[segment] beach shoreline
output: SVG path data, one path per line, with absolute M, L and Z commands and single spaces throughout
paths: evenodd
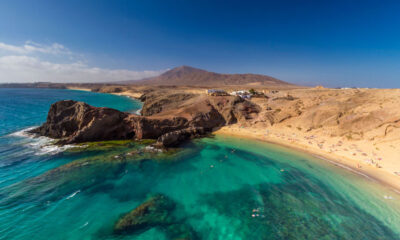
M 390 173 L 388 169 L 380 168 L 361 162 L 357 159 L 330 153 L 323 150 L 314 148 L 307 146 L 302 143 L 289 141 L 259 133 L 259 134 L 253 132 L 257 129 L 248 127 L 243 128 L 236 124 L 223 127 L 214 132 L 215 135 L 237 137 L 239 138 L 255 140 L 267 143 L 275 144 L 286 147 L 293 150 L 302 152 L 328 162 L 331 164 L 351 172 L 355 173 L 360 176 L 377 182 L 382 185 L 387 187 L 395 193 L 400 195 L 400 177 Z
M 89 88 L 85 88 L 77 87 L 68 86 L 67 89 L 70 90 L 83 91 L 87 91 L 91 92 L 93 90 Z

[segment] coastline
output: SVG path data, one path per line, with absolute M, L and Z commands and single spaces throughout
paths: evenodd
M 386 148 L 384 152 L 380 151 L 379 155 L 375 155 L 377 151 L 374 151 L 375 147 L 372 143 L 365 142 L 357 142 L 345 140 L 338 138 L 327 137 L 317 133 L 309 134 L 282 127 L 270 127 L 266 128 L 254 127 L 244 127 L 237 124 L 225 126 L 212 133 L 219 135 L 227 135 L 236 137 L 252 139 L 284 146 L 299 151 L 303 152 L 329 162 L 334 165 L 355 173 L 371 180 L 372 179 L 389 188 L 400 195 L 400 176 L 395 175 L 394 172 L 400 171 L 397 167 L 396 159 L 397 153 L 391 149 Z M 124 96 L 135 99 L 139 98 L 141 94 L 125 91 L 120 93 L 110 92 L 109 94 Z M 83 88 L 69 87 L 70 90 L 91 91 L 89 88 Z M 335 147 L 324 147 L 321 143 Z
M 307 146 L 304 142 L 298 141 L 291 141 L 277 137 L 268 130 L 269 134 L 262 134 L 260 129 L 248 127 L 243 128 L 236 124 L 232 125 L 223 127 L 214 132 L 215 135 L 223 135 L 255 140 L 256 140 L 268 143 L 276 144 L 311 155 L 317 158 L 328 162 L 336 166 L 357 174 L 370 180 L 376 181 L 380 184 L 389 188 L 395 193 L 400 195 L 400 177 L 390 173 L 390 169 L 384 167 L 380 168 L 361 162 L 357 159 L 344 156 L 333 153 L 314 147 Z M 346 146 L 349 143 L 342 143 Z

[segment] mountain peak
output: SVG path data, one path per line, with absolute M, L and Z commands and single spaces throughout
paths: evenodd
M 205 70 L 200 69 L 185 65 L 181 65 L 183 66 L 179 66 L 172 69 L 169 71 L 178 72 L 182 71 L 185 72 L 191 72 L 200 71 L 204 71 Z M 168 70 L 167 72 L 169 72 Z
M 222 74 L 208 71 L 196 68 L 189 66 L 183 65 L 172 69 L 164 73 L 159 76 L 151 78 L 138 81 L 134 82 L 137 84 L 152 85 L 167 85 L 190 86 L 218 86 L 241 85 L 252 85 L 275 86 L 294 86 L 291 84 L 272 77 L 266 75 L 250 74 Z

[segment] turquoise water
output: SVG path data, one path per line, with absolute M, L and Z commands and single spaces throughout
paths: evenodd
M 128 99 L 115 96 L 64 90 L 12 89 L 0 90 L 2 133 L 0 139 L 0 239 L 175 239 L 180 236 L 175 232 L 190 231 L 193 239 L 400 239 L 400 216 L 399 195 L 361 176 L 334 166 L 322 160 L 278 146 L 244 139 L 219 136 L 196 140 L 183 146 L 177 153 L 156 153 L 144 154 L 136 152 L 145 146 L 135 143 L 102 149 L 55 151 L 49 147 L 43 147 L 43 139 L 31 139 L 15 132 L 44 121 L 50 103 L 61 98 L 87 101 L 92 105 L 113 107 L 128 111 L 135 111 L 141 105 Z M 116 234 L 113 230 L 114 224 L 126 213 L 138 206 L 154 194 L 162 194 L 170 198 L 176 204 L 176 208 L 167 213 L 177 221 L 173 229 L 161 225 L 136 233 Z

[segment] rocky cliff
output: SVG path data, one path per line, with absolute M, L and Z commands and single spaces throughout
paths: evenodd
M 59 101 L 51 105 L 46 122 L 41 126 L 30 132 L 57 139 L 63 144 L 108 140 L 123 139 L 158 139 L 157 144 L 167 147 L 178 145 L 180 142 L 192 137 L 203 135 L 211 131 L 215 128 L 246 119 L 251 118 L 259 112 L 259 107 L 249 102 L 236 97 L 227 96 L 223 97 L 213 97 L 184 94 L 186 95 L 173 94 L 173 96 L 168 96 L 156 97 L 156 95 L 146 97 L 145 104 L 146 107 L 145 116 L 140 116 L 133 114 L 121 112 L 115 109 L 94 107 L 82 102 L 78 102 L 70 100 Z M 173 101 L 167 100 L 165 99 L 173 99 Z M 146 103 L 148 100 L 151 104 Z
M 60 139 L 64 143 L 72 143 L 101 140 L 124 139 L 133 137 L 135 134 L 133 126 L 128 120 L 128 114 L 109 108 L 100 108 L 94 107 L 82 102 L 78 102 L 70 100 L 66 100 L 57 102 L 51 105 L 46 122 L 38 128 L 31 131 L 33 133 L 53 138 Z

